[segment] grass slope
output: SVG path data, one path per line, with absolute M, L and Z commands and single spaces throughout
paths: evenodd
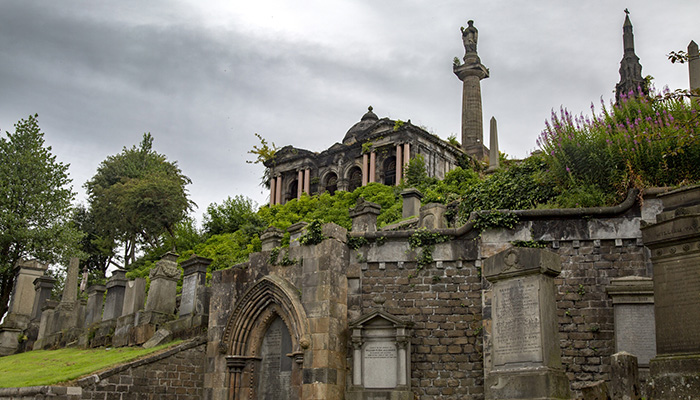
M 0 357 L 0 388 L 51 385 L 76 379 L 89 374 L 157 352 L 181 342 L 177 341 L 149 349 L 138 347 L 85 349 L 69 348 L 54 350 L 38 350 L 4 357 Z

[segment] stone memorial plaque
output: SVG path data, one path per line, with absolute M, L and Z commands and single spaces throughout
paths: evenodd
M 657 350 L 659 354 L 668 354 L 692 352 L 700 352 L 700 318 L 696 317 L 700 314 L 700 270 L 697 257 L 694 262 L 689 259 L 663 262 L 657 262 L 654 269 L 654 286 L 656 309 L 656 321 L 658 326 L 663 328 L 657 330 Z
M 640 366 L 648 366 L 651 359 L 656 356 L 655 326 L 652 322 L 654 321 L 654 304 L 620 304 L 614 306 L 615 332 L 616 352 L 624 351 L 636 356 Z
M 197 274 L 192 274 L 187 276 L 183 280 L 181 301 L 179 315 L 186 315 L 191 313 L 195 311 L 195 307 L 197 279 Z
M 509 363 L 532 362 L 543 362 L 542 343 L 542 336 L 539 309 L 539 287 L 538 282 L 524 278 L 508 281 L 500 282 L 494 287 L 493 308 L 493 327 L 494 331 L 493 352 L 494 365 L 501 366 Z
M 380 341 L 372 341 L 365 343 L 363 350 L 363 367 L 364 375 L 363 380 L 365 388 L 393 388 L 397 386 L 397 351 L 396 344 L 391 340 L 382 340 Z
M 260 355 L 261 357 L 258 388 L 258 399 L 273 400 L 285 400 L 291 398 L 291 380 L 292 360 L 287 356 L 291 351 L 291 338 L 287 329 L 282 319 L 278 317 L 272 323 L 265 334 L 262 344 Z

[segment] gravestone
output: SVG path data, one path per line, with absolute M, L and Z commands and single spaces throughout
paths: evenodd
M 569 399 L 569 383 L 562 366 L 559 343 L 554 278 L 561 272 L 561 262 L 557 254 L 541 249 L 527 248 L 511 248 L 488 258 L 484 264 L 484 276 L 492 285 L 492 365 L 486 367 L 490 369 L 484 384 L 486 399 Z
M 56 279 L 50 276 L 41 276 L 34 279 L 35 295 L 32 311 L 31 317 L 32 321 L 41 319 L 41 311 L 44 304 L 47 299 L 50 299 L 51 295 Z
M 423 197 L 422 193 L 418 190 L 414 188 L 409 188 L 402 191 L 401 195 L 403 199 L 402 208 L 402 218 L 406 218 L 419 215 L 420 211 L 421 204 L 421 200 Z
M 71 257 L 66 274 L 66 278 L 61 299 L 55 310 L 54 324 L 51 328 L 51 336 L 55 336 L 51 341 L 55 343 L 72 341 L 77 338 L 84 322 L 80 319 L 85 315 L 81 313 L 80 304 L 77 299 L 79 267 L 79 259 L 76 257 Z
M 645 379 L 648 375 L 649 361 L 656 355 L 656 342 L 654 318 L 654 298 L 652 278 L 646 277 L 631 276 L 611 279 L 611 284 L 607 286 L 606 290 L 613 302 L 615 334 L 615 352 L 626 352 L 636 356 L 641 369 L 640 373 Z
M 377 310 L 362 316 L 350 324 L 350 330 L 352 334 L 353 356 L 353 367 L 352 384 L 348 389 L 346 398 L 350 400 L 373 399 L 385 399 L 406 400 L 413 399 L 413 395 L 410 389 L 410 343 L 409 336 L 411 331 L 409 325 L 396 317 L 381 310 Z
M 293 359 L 289 356 L 292 352 L 292 346 L 291 337 L 282 319 L 277 316 L 270 325 L 266 332 L 262 342 L 260 353 L 260 368 L 258 384 L 258 399 L 285 400 L 292 398 L 291 384 L 292 366 Z
M 124 303 L 121 315 L 123 316 L 133 314 L 144 308 L 144 304 L 146 295 L 145 291 L 146 287 L 146 278 L 135 278 L 137 279 L 126 281 Z
M 262 249 L 263 252 L 272 250 L 277 247 L 281 246 L 281 241 L 283 237 L 283 232 L 279 229 L 275 227 L 268 227 L 260 237 Z
M 104 294 L 107 288 L 103 285 L 92 285 L 87 289 L 88 297 L 86 315 L 85 326 L 89 327 L 91 324 L 102 321 L 102 315 L 104 299 Z
M 206 300 L 205 296 L 206 288 L 206 274 L 208 266 L 211 264 L 212 260 L 194 255 L 182 263 L 183 273 L 182 293 L 179 314 L 181 316 L 196 314 L 205 314 L 205 308 Z
M 13 289 L 11 295 L 8 311 L 3 321 L 2 328 L 26 329 L 30 321 L 33 309 L 36 292 L 34 285 L 35 279 L 44 275 L 49 266 L 36 260 L 22 261 L 15 267 L 15 280 Z
M 672 191 L 658 196 L 663 202 L 663 212 L 657 215 L 656 222 L 642 227 L 643 242 L 650 250 L 653 267 L 654 299 L 656 327 L 656 345 L 657 355 L 650 363 L 650 374 L 654 383 L 650 394 L 653 399 L 692 398 L 700 392 L 700 320 L 700 268 L 700 186 L 692 186 Z
M 113 320 L 121 316 L 124 303 L 125 288 L 127 280 L 125 276 L 126 270 L 122 269 L 118 269 L 113 272 L 107 283 L 106 287 L 107 291 L 102 319 L 102 321 L 108 321 Z
M 176 306 L 176 302 L 177 282 L 181 276 L 177 264 L 178 255 L 174 253 L 168 252 L 159 260 L 149 274 L 151 282 L 147 297 L 145 310 L 157 312 L 165 314 L 174 314 Z
M 447 228 L 447 221 L 445 216 L 447 209 L 445 205 L 437 203 L 430 203 L 420 208 L 420 218 L 419 227 L 429 229 L 442 229 Z

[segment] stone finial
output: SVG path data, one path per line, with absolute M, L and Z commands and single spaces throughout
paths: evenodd
M 376 222 L 381 210 L 381 206 L 375 203 L 365 201 L 364 198 L 360 197 L 355 208 L 351 209 L 349 214 L 352 221 L 352 231 L 358 232 L 356 231 L 372 232 L 376 231 Z
M 177 261 L 178 255 L 172 252 L 168 252 L 162 256 L 160 260 L 156 262 L 155 267 L 151 270 L 148 277 L 152 280 L 155 278 L 162 278 L 173 279 L 178 280 L 180 276 L 180 272 L 177 265 Z

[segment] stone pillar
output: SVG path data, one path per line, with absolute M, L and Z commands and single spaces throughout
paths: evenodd
M 640 373 L 644 378 L 648 378 L 648 369 L 650 360 L 656 356 L 656 342 L 654 318 L 654 295 L 652 278 L 646 277 L 628 276 L 630 277 L 615 278 L 611 279 L 611 284 L 606 287 L 607 294 L 612 298 L 614 312 L 615 352 L 628 352 L 637 357 L 638 363 L 642 370 Z
M 362 157 L 362 186 L 363 186 L 367 185 L 368 181 L 369 170 L 368 167 L 368 156 L 365 152 Z
M 169 251 L 159 260 L 149 274 L 151 283 L 148 293 L 145 310 L 148 311 L 153 311 L 165 314 L 174 314 L 176 306 L 177 281 L 180 279 L 180 271 L 177 264 L 178 255 Z
M 497 134 L 497 122 L 494 116 L 490 121 L 490 138 L 489 161 L 489 167 L 486 172 L 493 172 L 499 168 L 500 161 L 499 158 L 498 135 Z
M 103 285 L 92 285 L 87 289 L 88 297 L 85 325 L 87 328 L 94 323 L 101 321 L 104 299 L 104 294 L 107 288 Z
M 122 313 L 124 303 L 125 289 L 127 280 L 125 276 L 127 270 L 121 269 L 116 269 L 112 274 L 107 283 L 106 287 L 107 291 L 104 309 L 102 319 L 102 321 L 108 321 L 120 317 Z
M 657 357 L 650 361 L 650 374 L 654 383 L 649 397 L 656 399 L 675 399 L 696 397 L 700 390 L 700 318 L 700 276 L 697 269 L 700 264 L 700 186 L 692 186 L 675 190 L 659 196 L 663 204 L 663 212 L 657 215 L 656 222 L 642 227 L 643 243 L 650 249 L 653 268 L 654 300 L 656 327 L 656 343 Z
M 396 186 L 400 185 L 403 176 L 402 172 L 403 168 L 403 159 L 402 144 L 397 144 L 396 147 L 396 170 L 395 174 L 396 178 L 395 180 L 396 182 Z
M 206 285 L 206 275 L 208 266 L 211 264 L 212 260 L 194 255 L 182 263 L 183 273 L 182 295 L 179 312 L 179 317 L 196 314 L 201 315 L 207 314 L 205 297 Z
M 695 91 L 700 90 L 700 52 L 697 44 L 693 41 L 691 41 L 687 49 L 688 58 L 689 76 L 689 83 L 691 91 Z
M 352 232 L 376 232 L 376 223 L 378 215 L 380 214 L 381 206 L 375 203 L 366 201 L 362 198 L 360 198 L 355 208 L 350 210 L 350 217 L 352 220 Z
M 262 244 L 262 251 L 270 251 L 277 247 L 281 246 L 281 240 L 283 236 L 283 232 L 279 229 L 274 227 L 269 227 L 260 237 Z
M 66 276 L 63 293 L 62 294 L 61 303 L 73 303 L 77 301 L 78 282 L 79 270 L 79 259 L 76 257 L 72 257 L 70 260 L 69 265 Z
M 480 160 L 486 159 L 487 152 L 483 142 L 483 132 L 482 103 L 480 85 L 481 80 L 489 77 L 489 71 L 485 66 L 481 64 L 476 48 L 476 36 L 474 36 L 473 46 L 465 44 L 465 49 L 464 64 L 457 64 L 453 65 L 453 71 L 463 83 L 462 110 L 462 118 L 461 122 L 462 126 L 462 148 L 468 154 Z M 467 30 L 463 30 L 463 41 L 465 37 L 464 34 Z M 470 23 L 470 29 L 475 30 Z
M 569 383 L 561 362 L 554 278 L 561 273 L 561 261 L 557 254 L 541 249 L 515 247 L 508 249 L 485 260 L 484 267 L 484 276 L 492 285 L 492 354 L 491 365 L 484 365 L 487 373 L 484 384 L 486 399 L 570 399 Z
M 408 188 L 401 192 L 403 199 L 402 218 L 406 218 L 419 215 L 420 211 L 421 204 L 421 200 L 423 197 L 422 193 L 416 189 L 412 188 Z
M 50 330 L 54 323 L 55 309 L 58 303 L 54 300 L 47 300 L 44 304 L 41 309 L 42 310 L 41 317 L 37 339 L 34 345 L 33 349 L 38 350 L 43 349 L 45 345 L 50 345 L 50 343 L 47 343 L 47 336 L 51 334 Z
M 275 205 L 276 191 L 276 178 L 274 177 L 273 176 L 270 180 L 270 205 Z
M 300 198 L 303 191 L 304 184 L 303 180 L 304 174 L 303 170 L 299 169 L 297 175 L 298 175 L 297 184 L 297 199 L 299 199 Z
M 290 247 L 296 247 L 300 246 L 299 240 L 304 232 L 306 227 L 309 223 L 302 221 L 294 224 L 290 226 L 287 230 L 290 234 Z
M 277 183 L 276 184 L 276 189 L 275 204 L 282 204 L 282 177 L 283 176 L 279 175 L 276 178 Z
M 403 166 L 406 166 L 410 161 L 410 143 L 404 143 L 403 148 Z M 402 168 L 402 174 L 405 175 L 405 168 Z
M 56 279 L 50 276 L 40 276 L 34 280 L 35 294 L 33 307 L 32 309 L 31 320 L 40 320 L 41 316 L 41 311 L 44 304 L 47 299 L 50 299 L 52 291 L 56 281 Z
M 306 168 L 304 172 L 304 192 L 308 193 L 306 194 L 311 194 L 310 185 L 310 172 L 311 172 L 309 168 Z
M 612 399 L 631 400 L 641 400 L 641 390 L 638 371 L 637 357 L 626 352 L 619 352 L 611 356 L 611 379 L 610 390 Z
M 373 150 L 370 154 L 370 163 L 369 172 L 368 183 L 372 183 L 376 181 L 376 154 Z

